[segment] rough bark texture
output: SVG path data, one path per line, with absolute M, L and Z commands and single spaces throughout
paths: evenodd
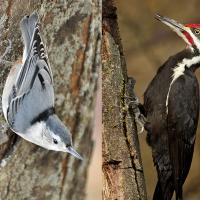
M 113 200 L 129 200 L 146 199 L 146 193 L 141 159 L 139 151 L 139 146 L 137 134 L 137 129 L 134 120 L 133 110 L 129 106 L 134 97 L 133 88 L 134 84 L 134 80 L 127 77 L 126 65 L 125 63 L 117 22 L 116 10 L 111 0 L 105 0 L 103 3 L 103 17 L 102 56 L 102 71 L 103 93 L 103 199 L 108 200 L 112 199 Z
M 98 69 L 100 65 L 101 13 L 101 4 L 100 0 L 84 0 L 80 1 L 72 0 L 67 1 L 61 0 L 52 1 L 44 0 L 6 0 L 0 2 L 0 84 L 0 93 L 2 94 L 3 87 L 8 73 L 12 64 L 22 56 L 23 45 L 21 39 L 21 35 L 19 27 L 19 22 L 24 15 L 29 14 L 36 10 L 40 16 L 42 28 L 42 33 L 47 49 L 51 66 L 53 72 L 56 98 L 56 111 L 59 116 L 69 127 L 73 135 L 74 146 L 77 150 L 84 158 L 82 162 L 65 153 L 49 151 L 28 142 L 18 137 L 9 130 L 6 124 L 1 111 L 0 116 L 0 158 L 1 162 L 0 167 L 0 199 L 70 199 L 75 200 L 84 199 L 85 195 L 84 191 L 87 175 L 87 169 L 89 162 L 93 144 L 91 138 L 91 119 L 93 115 L 93 110 L 98 74 Z

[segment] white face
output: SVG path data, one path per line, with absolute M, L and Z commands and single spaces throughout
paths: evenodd
M 40 122 L 35 124 L 28 129 L 25 134 L 16 133 L 19 135 L 30 142 L 40 146 L 46 149 L 51 150 L 58 151 L 67 152 L 71 154 L 77 158 L 82 160 L 82 158 L 71 146 L 67 147 L 66 146 L 66 145 L 61 139 L 58 135 L 55 134 L 47 128 L 45 123 L 44 122 Z
M 18 134 L 22 137 L 27 140 L 44 148 L 50 150 L 67 152 L 67 149 L 65 144 L 58 135 L 56 135 L 48 129 L 47 130 L 46 126 L 44 122 L 41 122 L 37 123 L 27 130 L 25 134 Z
M 42 135 L 42 142 L 44 147 L 50 150 L 59 151 L 67 152 L 66 151 L 66 146 L 65 144 L 58 135 L 54 134 L 53 132 L 48 129 L 44 129 L 46 130 L 43 130 Z
M 200 29 L 198 28 L 191 28 L 191 29 L 187 27 L 188 32 L 191 37 L 192 38 L 195 45 L 199 51 L 200 53 Z

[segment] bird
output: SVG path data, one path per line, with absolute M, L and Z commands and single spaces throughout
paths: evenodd
M 20 27 L 24 45 L 22 61 L 14 64 L 9 73 L 3 90 L 2 99 L 2 107 L 4 116 L 11 130 L 26 140 L 49 150 L 67 152 L 80 160 L 84 159 L 76 151 L 73 147 L 71 134 L 69 130 L 58 117 L 55 112 L 54 97 L 53 78 L 51 68 L 48 60 L 48 56 L 41 35 L 39 17 L 36 11 L 29 15 L 24 16 L 20 22 Z
M 147 136 L 146 139 L 151 148 L 152 152 L 153 161 L 157 171 L 158 180 L 153 197 L 154 200 L 168 200 L 172 199 L 174 192 L 176 195 L 176 199 L 183 199 L 183 185 L 186 179 L 191 166 L 194 148 L 197 127 L 199 115 L 199 87 L 195 72 L 200 66 L 200 24 L 182 24 L 170 18 L 156 14 L 155 18 L 165 24 L 186 42 L 186 48 L 175 55 L 169 57 L 167 61 L 160 67 L 144 93 L 144 102 L 143 106 L 145 111 L 146 118 L 146 122 L 144 126 L 147 132 Z

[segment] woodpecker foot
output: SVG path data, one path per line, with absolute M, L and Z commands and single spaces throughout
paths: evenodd
M 142 133 L 144 130 L 144 125 L 146 122 L 145 113 L 144 109 L 142 105 L 139 101 L 138 97 L 135 95 L 134 90 L 134 86 L 136 82 L 133 78 L 129 77 L 128 76 L 128 80 L 126 86 L 126 93 L 124 94 L 129 94 L 123 98 L 125 98 L 125 102 L 128 111 L 129 110 L 134 116 L 137 127 L 138 133 Z
M 139 134 L 143 132 L 144 131 L 144 127 L 145 121 L 146 120 L 144 116 L 140 113 L 135 113 L 135 119 L 138 131 Z
M 143 108 L 142 104 L 139 103 L 139 101 L 138 97 L 135 96 L 132 101 L 129 101 L 127 106 L 129 107 L 127 108 L 131 108 L 132 112 L 134 113 L 135 121 L 137 126 L 138 132 L 139 134 L 143 132 L 144 130 L 144 125 L 146 122 L 145 113 L 143 112 Z M 128 98 L 130 98 L 129 96 Z
M 144 125 L 146 122 L 145 113 L 143 112 L 144 108 L 143 110 L 143 105 L 139 103 L 139 99 L 137 97 L 133 97 L 125 96 L 126 102 L 125 106 L 123 107 L 116 105 L 112 106 L 120 109 L 121 109 L 126 112 L 128 112 L 130 109 L 132 114 L 133 113 L 137 127 L 138 132 L 139 134 L 143 132 L 144 130 Z M 114 126 L 116 126 L 115 124 Z M 131 118 L 132 120 L 132 117 Z

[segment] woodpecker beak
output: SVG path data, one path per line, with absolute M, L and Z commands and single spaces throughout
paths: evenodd
M 180 23 L 179 23 L 176 21 L 167 17 L 162 16 L 158 14 L 157 15 L 156 13 L 155 18 L 168 26 L 174 31 L 189 45 L 191 45 L 190 41 L 189 41 L 187 37 L 186 39 L 186 33 L 189 33 L 190 32 L 189 28 Z
M 81 160 L 83 160 L 83 159 L 76 151 L 76 150 L 71 147 L 67 147 L 66 152 L 70 153 L 72 155 L 77 158 Z
M 181 32 L 187 31 L 187 28 L 183 25 L 172 19 L 162 16 L 158 14 L 157 15 L 156 13 L 155 18 L 168 26 L 174 31 L 177 32 L 178 30 L 179 34 Z

